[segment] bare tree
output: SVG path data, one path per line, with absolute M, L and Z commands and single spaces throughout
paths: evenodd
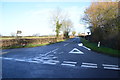
M 62 25 L 61 29 L 63 32 L 65 38 L 69 38 L 69 33 L 73 27 L 73 24 L 71 20 L 69 18 L 68 20 L 64 20 L 62 23 Z
M 62 26 L 62 22 L 66 19 L 67 15 L 59 8 L 56 8 L 52 13 L 51 17 L 50 18 L 51 23 L 52 23 L 55 28 L 56 36 L 57 38 L 59 36 L 60 30 Z
M 73 26 L 73 24 L 71 20 L 69 19 L 67 20 L 63 20 L 61 29 L 63 32 L 67 31 L 65 32 L 70 32 Z

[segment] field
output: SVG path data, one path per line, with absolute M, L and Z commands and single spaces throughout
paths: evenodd
M 41 36 L 43 37 L 22 37 L 19 39 L 18 37 L 17 39 L 14 37 L 3 37 L 0 39 L 4 42 L 0 43 L 1 44 L 3 45 L 0 47 L 0 48 L 5 49 L 18 48 L 34 47 L 47 45 L 59 42 L 66 40 L 61 37 L 62 38 L 56 38 L 53 36 L 48 36 L 50 37 L 46 36 Z M 24 42 L 26 42 L 25 46 L 24 44 L 23 46 Z M 22 43 L 21 41 L 22 39 Z M 13 39 L 15 40 L 12 40 Z

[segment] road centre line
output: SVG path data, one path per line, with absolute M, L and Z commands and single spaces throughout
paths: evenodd
M 50 51 L 45 54 L 46 55 L 47 55 L 53 51 Z
M 82 65 L 91 65 L 96 66 L 98 64 L 90 63 L 82 63 Z
M 57 48 L 55 49 L 51 51 L 54 52 L 58 50 L 60 48 Z
M 58 50 L 60 48 L 57 48 L 53 50 L 46 53 L 45 52 L 45 56 L 52 52 L 54 52 Z
M 66 46 L 70 43 L 66 43 L 66 44 L 63 45 Z
M 120 67 L 118 65 L 114 65 L 102 64 L 102 66 L 109 67 Z
M 63 61 L 63 63 L 67 63 L 76 64 L 78 62 L 67 61 Z

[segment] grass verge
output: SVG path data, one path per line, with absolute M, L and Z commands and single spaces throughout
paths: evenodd
M 120 50 L 117 50 L 110 48 L 102 46 L 101 46 L 98 48 L 96 43 L 92 43 L 87 40 L 86 40 L 83 38 L 81 38 L 82 41 L 84 45 L 92 50 L 97 52 L 106 54 L 111 56 L 120 57 Z

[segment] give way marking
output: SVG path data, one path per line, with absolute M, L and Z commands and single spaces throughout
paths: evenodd
M 75 48 L 68 53 L 71 53 L 81 54 L 85 54 L 83 52 L 76 48 Z

